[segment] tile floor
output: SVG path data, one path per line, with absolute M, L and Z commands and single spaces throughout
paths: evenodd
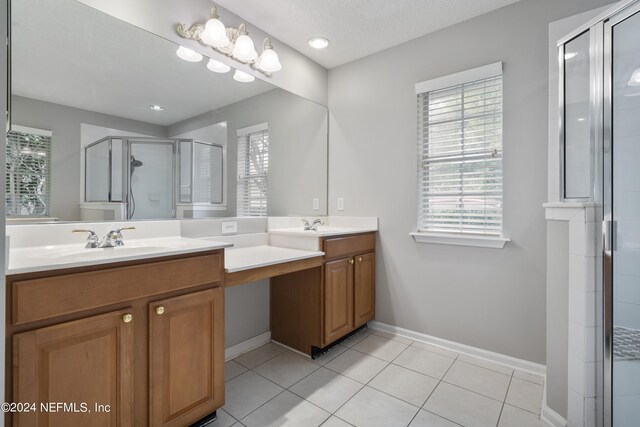
M 276 344 L 270 343 L 226 363 L 226 404 L 218 413 L 218 419 L 212 427 L 244 426 L 251 427 L 289 426 L 312 427 L 316 426 L 331 427 L 349 426 L 384 427 L 404 426 L 419 427 L 485 426 L 500 427 L 539 427 L 543 425 L 539 418 L 542 396 L 543 378 L 486 361 L 379 331 L 368 329 L 355 335 L 316 360 L 305 358 Z

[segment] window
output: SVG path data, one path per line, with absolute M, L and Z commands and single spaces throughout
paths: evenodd
M 51 153 L 52 132 L 48 131 L 17 126 L 13 126 L 13 130 L 7 133 L 6 146 L 6 216 L 49 216 Z
M 499 63 L 416 84 L 418 111 L 419 173 L 418 234 L 447 234 L 472 238 L 476 236 L 497 237 L 502 234 L 502 64 Z
M 268 173 L 269 161 L 269 142 L 268 123 L 238 130 L 238 169 L 237 192 L 237 216 L 267 216 L 267 208 Z

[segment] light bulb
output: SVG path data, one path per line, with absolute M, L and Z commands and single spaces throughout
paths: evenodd
M 201 54 L 194 51 L 190 49 L 180 46 L 176 52 L 177 56 L 182 59 L 189 62 L 197 62 L 201 61 L 203 57 Z
M 628 85 L 628 86 L 632 86 L 635 87 L 640 86 L 640 68 L 636 68 L 633 72 L 629 80 Z
M 200 37 L 203 42 L 211 46 L 219 48 L 227 46 L 229 42 L 224 24 L 218 19 L 212 18 L 207 21 L 205 25 L 204 31 L 201 33 Z
M 258 68 L 263 71 L 268 72 L 275 72 L 281 70 L 282 67 L 277 54 L 272 48 L 268 48 L 263 51 L 260 57 Z
M 255 80 L 255 77 L 239 70 L 236 70 L 233 77 L 235 81 L 242 82 L 251 82 Z
M 218 73 L 226 73 L 230 71 L 231 67 L 221 62 L 214 59 L 209 59 L 208 64 L 207 62 L 207 67 L 210 71 Z
M 329 44 L 329 40 L 325 38 L 321 37 L 314 37 L 308 40 L 308 42 L 310 46 L 316 49 L 322 49 L 326 48 Z
M 257 52 L 255 51 L 254 44 L 252 40 L 247 34 L 243 34 L 237 37 L 234 48 L 233 47 L 232 55 L 239 60 L 244 61 L 251 61 L 257 59 Z

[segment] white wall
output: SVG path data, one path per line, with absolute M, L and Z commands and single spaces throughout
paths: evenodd
M 548 25 L 551 21 L 609 3 L 605 0 L 524 0 L 512 5 L 331 70 L 329 74 L 330 154 L 329 214 L 336 214 L 336 197 L 345 197 L 345 215 L 378 215 L 380 220 L 377 278 L 377 320 L 432 335 L 539 363 L 545 363 L 546 228 L 542 206 L 547 194 Z M 498 61 L 504 62 L 504 229 L 512 241 L 502 250 L 415 243 L 408 233 L 416 229 L 417 155 L 415 83 Z
M 212 4 L 210 0 L 137 0 L 133 2 L 129 0 L 78 0 L 83 3 L 179 44 L 221 61 L 296 94 L 327 106 L 327 70 L 313 61 L 277 39 L 272 38 L 273 45 L 278 54 L 283 67 L 281 71 L 274 73 L 272 77 L 266 77 L 256 71 L 212 50 L 195 41 L 183 39 L 178 35 L 175 29 L 178 22 L 189 25 L 207 20 Z M 245 20 L 225 9 L 218 7 L 218 13 L 227 27 L 236 27 Z M 247 30 L 261 52 L 262 41 L 269 35 L 249 23 Z M 290 25 L 297 25 L 293 21 Z
M 5 331 L 6 304 L 5 275 L 5 227 L 6 223 L 5 216 L 5 202 L 0 203 L 0 229 L 4 231 L 0 235 L 0 282 L 3 286 L 0 290 L 0 330 Z M 7 61 L 7 55 L 0 55 L 0 111 L 7 111 Z M 7 0 L 0 0 L 0 33 L 2 36 L 0 42 L 3 46 L 7 44 L 7 24 L 8 20 L 7 13 Z M 0 200 L 4 201 L 6 196 L 5 191 L 6 155 L 6 150 L 0 150 Z M 5 386 L 4 375 L 4 369 L 0 369 L 0 383 L 3 387 L 0 391 L 1 401 L 5 402 L 4 395 Z M 4 336 L 0 346 L 0 366 L 5 367 L 5 355 Z M 6 146 L 6 135 L 2 131 L 2 147 Z M 0 427 L 4 426 L 4 417 L 0 417 Z

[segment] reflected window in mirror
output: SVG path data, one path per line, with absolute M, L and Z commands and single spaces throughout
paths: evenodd
M 13 130 L 7 133 L 6 144 L 6 216 L 20 216 L 43 217 L 49 215 L 50 207 L 50 181 L 52 133 L 50 131 L 17 126 L 13 126 Z
M 238 140 L 238 169 L 237 192 L 237 216 L 267 216 L 268 171 L 269 167 L 269 131 L 267 122 L 259 125 L 237 130 Z

